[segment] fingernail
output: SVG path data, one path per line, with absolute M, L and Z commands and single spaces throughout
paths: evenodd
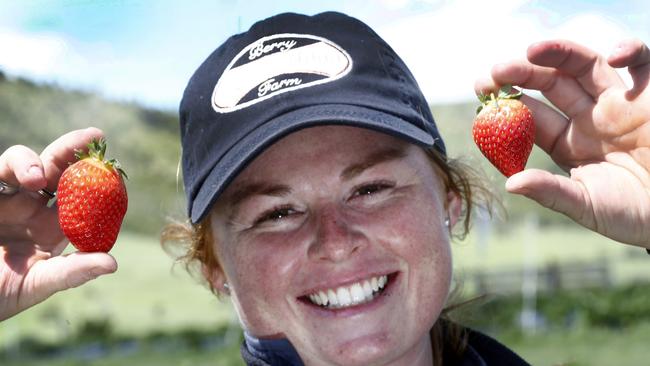
M 100 276 L 105 275 L 112 273 L 116 270 L 108 268 L 99 266 L 97 267 L 93 267 L 90 271 L 91 274 L 96 278 Z
M 512 177 L 508 179 L 507 179 L 505 183 L 505 188 L 507 192 L 512 193 L 518 194 L 525 195 L 529 192 L 528 191 L 525 186 L 521 184 L 521 182 L 516 178 L 512 178 Z
M 101 267 L 94 267 L 88 272 L 93 276 L 91 277 L 96 278 L 102 275 L 106 274 L 106 270 Z
M 43 172 L 41 168 L 38 166 L 31 166 L 28 170 L 28 174 L 32 176 L 32 177 L 39 178 L 43 176 Z

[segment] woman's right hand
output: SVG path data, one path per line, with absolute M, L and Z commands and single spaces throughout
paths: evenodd
M 60 255 L 67 245 L 68 241 L 59 227 L 56 206 L 47 207 L 47 199 L 36 192 L 44 188 L 51 192 L 55 192 L 60 176 L 68 165 L 75 160 L 75 149 L 85 149 L 91 139 L 102 137 L 103 132 L 95 128 L 88 128 L 67 133 L 53 142 L 39 155 L 25 146 L 18 145 L 10 147 L 0 155 L 0 181 L 14 187 L 20 187 L 19 192 L 9 195 L 0 193 L 0 320 L 10 317 L 46 299 L 55 293 L 66 289 L 79 286 L 96 277 L 116 271 L 117 263 L 113 257 L 105 253 L 74 253 L 64 256 Z

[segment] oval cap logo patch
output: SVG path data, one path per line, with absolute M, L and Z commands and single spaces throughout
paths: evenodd
M 243 49 L 227 67 L 216 84 L 212 96 L 212 107 L 216 112 L 225 113 L 241 109 L 285 92 L 330 82 L 345 76 L 352 69 L 352 60 L 347 52 L 337 45 L 327 39 L 311 35 L 286 33 L 274 35 L 262 38 Z

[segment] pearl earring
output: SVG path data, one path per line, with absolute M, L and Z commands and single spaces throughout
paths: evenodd
M 447 217 L 444 222 L 444 225 L 448 228 L 450 228 L 450 221 L 449 217 Z

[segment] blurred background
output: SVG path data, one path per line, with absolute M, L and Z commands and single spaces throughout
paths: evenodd
M 485 162 L 471 140 L 470 129 L 477 103 L 473 94 L 474 79 L 487 76 L 493 64 L 524 56 L 527 45 L 540 39 L 571 38 L 607 55 L 620 39 L 635 37 L 650 43 L 650 3 L 646 1 L 456 1 L 434 0 L 322 1 L 176 1 L 0 0 L 0 152 L 18 142 L 40 152 L 51 140 L 72 129 L 95 126 L 105 130 L 109 143 L 108 155 L 119 158 L 127 171 L 130 205 L 123 230 L 112 252 L 120 266 L 117 273 L 60 294 L 0 324 L 0 365 L 241 365 L 238 350 L 242 335 L 227 298 L 219 300 L 160 247 L 157 236 L 167 219 L 184 219 L 185 203 L 180 177 L 177 109 L 185 84 L 198 65 L 230 35 L 243 31 L 256 21 L 286 10 L 310 14 L 328 10 L 343 11 L 366 22 L 391 44 L 411 68 L 428 99 L 451 155 L 483 171 L 486 179 L 503 204 L 505 213 L 492 218 L 479 211 L 470 235 L 453 243 L 456 279 L 463 299 L 482 294 L 488 295 L 455 313 L 458 320 L 495 336 L 535 365 L 647 365 L 647 341 L 650 337 L 650 257 L 641 249 L 622 245 L 578 227 L 564 217 L 503 192 L 504 178 Z M 561 173 L 545 155 L 536 149 L 527 166 Z

